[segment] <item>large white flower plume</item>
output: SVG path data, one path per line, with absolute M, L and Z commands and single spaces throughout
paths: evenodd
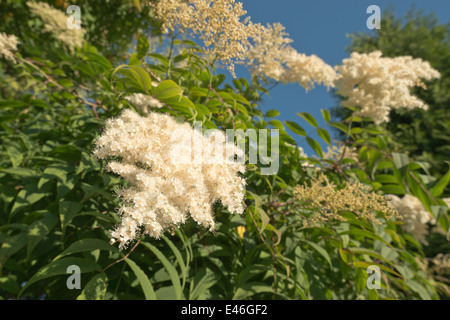
M 225 143 L 225 133 L 216 129 L 213 139 L 204 135 L 198 130 L 194 130 L 188 123 L 180 124 L 171 116 L 159 113 L 151 113 L 146 116 L 141 116 L 131 110 L 125 110 L 120 116 L 107 120 L 105 130 L 96 142 L 95 157 L 99 159 L 120 158 L 121 160 L 108 161 L 107 169 L 123 177 L 130 184 L 130 188 L 117 192 L 126 203 L 118 210 L 123 222 L 112 233 L 112 242 L 119 241 L 122 248 L 138 236 L 146 234 L 158 239 L 165 230 L 172 231 L 185 222 L 189 215 L 200 225 L 213 230 L 215 225 L 212 205 L 219 200 L 231 213 L 240 213 L 244 211 L 242 203 L 245 196 L 245 180 L 239 173 L 245 173 L 245 165 L 234 160 L 234 156 L 242 157 L 242 149 L 232 143 Z
M 18 40 L 15 35 L 9 35 L 5 33 L 0 33 L 0 57 L 2 57 L 15 63 L 16 61 L 13 52 L 18 50 L 17 49 Z
M 410 56 L 402 56 L 393 58 L 387 57 L 382 57 L 382 51 L 377 51 L 367 54 L 352 53 L 350 58 L 344 60 L 342 65 L 335 68 L 338 73 L 335 82 L 337 93 L 347 98 L 342 103 L 342 105 L 361 107 L 361 110 L 354 115 L 365 116 L 372 118 L 376 124 L 389 121 L 389 113 L 392 108 L 398 108 L 402 107 L 410 109 L 415 108 L 427 109 L 428 107 L 424 102 L 410 93 L 410 89 L 415 86 L 425 87 L 421 79 L 431 80 L 440 77 L 439 72 L 432 68 L 429 63 L 420 59 L 414 59 Z

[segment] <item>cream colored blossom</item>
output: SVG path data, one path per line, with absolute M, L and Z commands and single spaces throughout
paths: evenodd
M 15 57 L 14 56 L 13 51 L 17 51 L 17 47 L 18 41 L 17 37 L 14 35 L 8 35 L 5 33 L 0 33 L 0 57 L 2 56 L 6 59 L 11 61 L 15 63 L 16 61 Z
M 333 87 L 336 74 L 333 68 L 327 64 L 321 59 L 315 55 L 308 56 L 298 52 L 289 45 L 293 40 L 287 38 L 288 34 L 285 31 L 285 27 L 278 23 L 264 27 L 263 30 L 254 40 L 254 44 L 248 52 L 248 63 L 253 75 L 266 77 L 284 83 L 298 83 L 307 90 L 313 88 L 315 83 L 322 84 L 328 87 Z
M 439 275 L 450 275 L 450 254 L 446 254 L 440 253 L 439 254 L 432 258 L 428 259 L 431 263 L 432 262 L 433 266 L 429 268 L 429 272 L 435 273 Z
M 73 52 L 76 47 L 81 47 L 84 41 L 85 30 L 83 28 L 77 29 L 69 29 L 67 26 L 67 21 L 69 17 L 63 12 L 51 6 L 47 3 L 41 2 L 27 2 L 27 5 L 30 9 L 33 14 L 37 15 L 41 18 L 45 25 L 44 30 L 51 33 L 59 40 L 63 43 Z
M 161 108 L 165 105 L 157 99 L 151 96 L 139 93 L 135 93 L 135 94 L 125 97 L 125 99 L 137 107 L 141 112 L 145 114 L 149 112 L 149 108 Z
M 153 4 L 153 7 L 157 18 L 163 21 L 162 29 L 166 33 L 176 30 L 182 32 L 191 31 L 193 35 L 198 36 L 204 43 L 207 50 L 206 54 L 212 57 L 213 61 L 221 61 L 234 76 L 234 61 L 243 61 L 246 57 L 246 53 L 250 45 L 249 39 L 257 36 L 261 29 L 260 25 L 252 23 L 249 17 L 241 19 L 247 12 L 243 10 L 242 3 L 231 0 L 161 0 Z
M 417 197 L 407 194 L 401 199 L 394 195 L 387 195 L 391 202 L 393 206 L 400 214 L 404 220 L 403 229 L 410 234 L 419 241 L 425 244 L 427 244 L 426 238 L 428 234 L 428 228 L 427 224 L 429 223 L 433 225 L 437 222 L 425 208 Z
M 369 117 L 377 124 L 384 122 L 389 121 L 389 113 L 392 108 L 398 108 L 402 107 L 410 109 L 415 108 L 427 109 L 429 107 L 425 103 L 410 93 L 410 88 L 417 86 L 425 87 L 421 79 L 431 80 L 440 77 L 439 72 L 433 69 L 428 62 L 408 56 L 403 56 L 394 58 L 382 57 L 382 51 L 377 51 L 367 54 L 352 53 L 350 58 L 344 60 L 342 65 L 335 68 L 338 74 L 335 82 L 337 93 L 347 98 L 343 101 L 341 105 L 361 107 L 361 110 L 354 115 Z
M 442 199 L 450 209 L 450 198 L 445 198 L 443 199 Z
M 95 157 L 99 159 L 106 159 L 117 156 L 121 161 L 109 161 L 107 169 L 123 177 L 130 184 L 129 188 L 117 193 L 127 203 L 118 210 L 123 222 L 111 233 L 113 241 L 119 241 L 122 248 L 141 234 L 147 234 L 152 237 L 159 238 L 165 230 L 173 230 L 185 222 L 189 214 L 197 223 L 213 231 L 215 226 L 212 205 L 219 200 L 231 213 L 242 213 L 245 190 L 245 180 L 238 173 L 245 173 L 245 165 L 234 161 L 210 162 L 202 160 L 209 159 L 219 144 L 225 142 L 225 135 L 220 130 L 215 139 L 207 138 L 197 130 L 193 130 L 188 123 L 180 124 L 167 114 L 151 113 L 147 117 L 140 116 L 132 110 L 125 110 L 120 116 L 107 120 L 105 130 L 96 142 Z M 222 150 L 234 160 L 234 155 L 242 156 L 242 150 L 230 143 Z M 196 160 L 196 151 L 200 151 L 201 161 Z M 186 157 L 189 162 L 180 161 L 179 157 Z M 193 143 L 194 154 L 190 151 Z
M 323 174 L 319 174 L 318 178 L 311 179 L 311 186 L 306 185 L 294 187 L 294 195 L 302 202 L 303 208 L 311 209 L 315 210 L 314 215 L 304 224 L 307 225 L 332 219 L 345 221 L 345 218 L 340 214 L 344 211 L 351 211 L 361 218 L 365 218 L 376 223 L 379 223 L 376 216 L 377 212 L 383 213 L 387 220 L 394 216 L 400 218 L 397 211 L 391 206 L 384 196 L 375 192 L 371 191 L 369 187 L 359 182 L 348 183 L 344 188 L 338 190 L 336 185 Z
M 345 146 L 342 142 L 336 141 L 335 141 L 337 144 L 330 147 L 329 145 L 327 148 L 327 152 L 325 152 L 323 158 L 326 159 L 335 161 L 339 161 L 342 157 L 343 153 L 344 155 L 343 159 L 344 158 L 348 158 L 353 160 L 357 162 L 359 161 L 359 156 L 358 151 L 355 147 L 351 146 Z

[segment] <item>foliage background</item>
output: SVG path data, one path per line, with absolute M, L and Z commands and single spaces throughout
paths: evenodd
M 146 7 L 138 1 L 110 1 L 99 5 L 86 1 L 76 1 L 87 12 L 87 43 L 73 54 L 50 38 L 41 36 L 39 19 L 30 15 L 24 2 L 5 1 L 0 4 L 1 31 L 21 38 L 17 64 L 0 61 L 0 137 L 1 141 L 0 168 L 0 298 L 5 299 L 342 299 L 435 299 L 449 297 L 446 277 L 438 277 L 428 268 L 423 246 L 401 228 L 401 222 L 380 217 L 381 225 L 358 218 L 350 211 L 344 213 L 347 222 L 331 221 L 312 227 L 304 227 L 302 222 L 312 214 L 293 195 L 293 188 L 308 181 L 316 175 L 316 170 L 303 164 L 314 164 L 342 189 L 348 181 L 358 180 L 386 193 L 403 194 L 410 193 L 418 197 L 447 233 L 449 228 L 448 208 L 441 199 L 450 180 L 448 168 L 435 178 L 425 158 L 418 161 L 402 146 L 394 149 L 390 129 L 367 123 L 359 130 L 357 121 L 332 121 L 329 111 L 321 111 L 325 126 L 319 127 L 315 118 L 306 113 L 300 114 L 309 126 L 306 131 L 296 122 L 273 119 L 280 113 L 276 110 L 263 113 L 259 106 L 267 91 L 256 78 L 251 82 L 243 78 L 225 82 L 226 76 L 216 70 L 211 74 L 198 45 L 188 39 L 175 41 L 176 53 L 168 57 L 165 50 L 167 41 L 161 38 L 161 48 L 146 39 L 160 35 L 159 25 L 152 18 Z M 203 120 L 205 128 L 278 128 L 280 132 L 280 171 L 275 176 L 261 176 L 260 165 L 248 165 L 246 211 L 243 216 L 232 216 L 218 204 L 215 208 L 217 232 L 212 234 L 191 223 L 158 241 L 144 238 L 123 252 L 110 245 L 108 231 L 120 220 L 114 209 L 120 204 L 112 192 L 124 183 L 117 177 L 105 172 L 103 166 L 91 156 L 94 141 L 100 134 L 105 120 L 120 113 L 125 108 L 135 108 L 123 98 L 131 92 L 156 92 L 151 83 L 176 94 L 156 97 L 169 105 L 161 110 L 185 121 Z M 338 128 L 359 149 L 359 161 L 340 159 L 336 161 L 301 158 L 296 142 L 298 138 L 310 145 L 320 159 L 323 154 L 321 145 L 307 133 L 312 132 L 326 144 L 331 144 L 331 128 Z M 369 290 L 366 286 L 368 265 L 378 265 L 383 273 L 381 290 Z M 82 290 L 68 290 L 66 285 L 68 265 L 81 267 Z M 438 239 L 445 251 L 449 249 L 445 236 Z M 65 1 L 56 1 L 53 5 L 64 11 Z M 172 99 L 183 92 L 184 100 Z

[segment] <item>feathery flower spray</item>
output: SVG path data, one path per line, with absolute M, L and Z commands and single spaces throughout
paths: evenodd
M 426 209 L 418 198 L 410 194 L 406 194 L 401 200 L 398 196 L 394 195 L 386 195 L 391 202 L 393 207 L 401 214 L 404 219 L 403 229 L 423 244 L 427 244 L 426 238 L 428 234 L 428 228 L 427 224 L 429 223 L 433 225 L 436 224 L 436 221 Z
M 85 30 L 83 28 L 75 29 L 69 29 L 67 26 L 67 22 L 68 16 L 65 15 L 65 13 L 51 6 L 47 3 L 41 2 L 27 2 L 27 5 L 30 9 L 32 13 L 40 17 L 45 24 L 44 30 L 53 34 L 54 36 L 68 47 L 70 51 L 74 51 L 76 47 L 80 47 L 83 45 L 84 39 Z
M 319 174 L 319 176 L 311 180 L 311 186 L 305 185 L 299 185 L 294 188 L 294 194 L 298 200 L 302 201 L 304 208 L 313 209 L 314 213 L 309 219 L 304 222 L 305 226 L 333 219 L 343 221 L 347 220 L 340 214 L 344 211 L 350 211 L 356 214 L 360 218 L 364 218 L 377 224 L 381 223 L 377 219 L 377 212 L 382 212 L 387 220 L 393 217 L 402 218 L 399 214 L 384 196 L 371 190 L 369 186 L 363 184 L 358 181 L 346 184 L 344 188 L 337 190 L 337 186 L 323 174 Z
M 221 62 L 227 67 L 231 74 L 235 77 L 234 66 L 234 62 L 245 60 L 247 52 L 250 46 L 250 39 L 258 36 L 261 31 L 261 26 L 258 24 L 253 24 L 249 17 L 241 19 L 247 13 L 243 8 L 242 3 L 231 0 L 161 0 L 151 5 L 154 9 L 156 17 L 163 22 L 162 28 L 165 33 L 177 31 L 182 32 L 190 31 L 193 35 L 197 36 L 202 40 L 207 50 L 207 55 L 212 57 Z
M 138 110 L 144 114 L 146 114 L 149 112 L 149 108 L 161 108 L 165 105 L 162 102 L 155 98 L 151 96 L 140 93 L 136 93 L 129 96 L 125 97 L 125 101 L 126 100 L 133 104 Z
M 314 55 L 308 56 L 298 52 L 289 45 L 293 40 L 287 38 L 288 34 L 285 31 L 285 27 L 279 23 L 276 23 L 262 28 L 262 32 L 254 39 L 254 44 L 248 52 L 248 64 L 253 75 L 266 77 L 285 84 L 290 83 L 297 83 L 307 90 L 312 89 L 316 83 L 330 87 L 334 86 L 333 82 L 336 75 L 334 69 L 318 57 Z
M 126 203 L 118 210 L 122 220 L 120 225 L 112 232 L 112 242 L 119 241 L 121 248 L 141 235 L 148 235 L 158 239 L 165 230 L 172 231 L 185 222 L 189 215 L 199 224 L 213 231 L 215 226 L 212 205 L 219 200 L 232 213 L 242 213 L 244 209 L 242 204 L 245 194 L 245 179 L 239 175 L 245 172 L 245 165 L 234 161 L 234 155 L 242 156 L 242 149 L 228 142 L 223 149 L 229 157 L 223 161 L 206 161 L 225 140 L 225 134 L 216 134 L 214 140 L 206 137 L 187 123 L 181 124 L 169 115 L 157 113 L 151 113 L 144 117 L 131 110 L 125 110 L 120 116 L 108 120 L 104 131 L 97 141 L 94 156 L 99 159 L 106 159 L 117 156 L 121 161 L 109 161 L 107 169 L 121 176 L 130 183 L 130 187 L 117 193 Z M 195 145 L 200 141 L 201 151 Z M 199 152 L 202 159 L 196 159 Z M 196 149 L 192 153 L 192 143 Z M 178 157 L 184 157 L 185 161 L 181 161 Z
M 409 56 L 403 56 L 394 58 L 382 57 L 382 51 L 377 51 L 367 54 L 352 53 L 350 58 L 344 60 L 342 65 L 335 68 L 338 73 L 335 83 L 337 89 L 337 93 L 347 98 L 346 100 L 342 101 L 342 105 L 358 106 L 362 109 L 354 115 L 370 117 L 377 124 L 389 121 L 389 113 L 391 108 L 398 108 L 402 107 L 410 109 L 415 108 L 427 109 L 429 107 L 425 103 L 416 97 L 410 94 L 410 88 L 416 86 L 425 87 L 421 79 L 429 80 L 439 78 L 440 76 L 439 72 L 432 68 L 429 63 L 420 59 L 414 59 Z
M 5 33 L 0 33 L 0 57 L 2 56 L 6 59 L 11 61 L 15 63 L 17 61 L 16 60 L 12 52 L 17 50 L 18 38 L 14 35 L 8 35 Z

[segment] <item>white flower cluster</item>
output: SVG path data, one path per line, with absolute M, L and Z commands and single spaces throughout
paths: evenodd
M 446 198 L 442 199 L 444 202 L 445 204 L 446 202 L 446 204 L 450 209 L 450 198 Z
M 338 141 L 335 141 L 336 145 L 330 146 L 327 147 L 327 152 L 325 152 L 323 158 L 328 160 L 339 161 L 345 151 L 344 158 L 348 158 L 353 160 L 357 162 L 359 161 L 359 155 L 358 151 L 355 147 L 351 146 L 349 146 L 345 147 L 343 143 Z
M 426 238 L 428 234 L 428 229 L 427 222 L 433 225 L 437 222 L 425 208 L 417 197 L 407 194 L 401 199 L 394 195 L 387 195 L 388 199 L 390 200 L 392 205 L 399 213 L 403 218 L 404 223 L 403 228 L 405 231 L 409 233 L 415 238 L 422 243 L 427 244 Z
M 17 47 L 18 41 L 17 37 L 14 35 L 8 35 L 5 33 L 0 33 L 0 57 L 3 56 L 4 58 L 9 60 L 15 63 L 17 61 L 16 60 L 12 52 L 13 51 L 17 51 Z
M 142 233 L 158 239 L 166 229 L 172 231 L 187 220 L 188 214 L 199 224 L 213 231 L 215 225 L 212 206 L 218 200 L 233 213 L 242 213 L 244 209 L 242 204 L 245 194 L 245 180 L 239 173 L 245 173 L 245 165 L 234 161 L 224 161 L 217 163 L 208 163 L 196 160 L 187 141 L 200 143 L 202 160 L 210 156 L 225 140 L 225 134 L 216 134 L 213 141 L 191 127 L 188 123 L 180 124 L 167 114 L 151 113 L 144 118 L 131 110 L 125 110 L 120 116 L 107 120 L 105 130 L 96 142 L 95 157 L 99 159 L 106 159 L 110 157 L 119 157 L 122 161 L 109 161 L 107 169 L 123 177 L 132 186 L 117 193 L 127 203 L 118 210 L 123 222 L 112 232 L 112 242 L 119 241 L 122 248 Z M 242 156 L 243 151 L 230 142 L 225 147 L 228 159 L 234 159 L 234 155 Z M 177 155 L 187 157 L 192 162 L 184 164 L 177 160 Z
M 251 70 L 254 75 L 267 77 L 283 83 L 298 83 L 307 90 L 313 88 L 315 83 L 322 84 L 328 87 L 333 87 L 336 74 L 333 68 L 327 64 L 321 59 L 314 55 L 308 56 L 298 52 L 288 44 L 293 41 L 287 37 L 288 35 L 285 31 L 285 27 L 278 23 L 265 27 L 263 27 L 263 31 L 254 40 L 255 43 L 248 53 L 248 64 Z
M 136 93 L 129 96 L 125 97 L 125 99 L 137 107 L 139 111 L 140 111 L 145 114 L 149 113 L 149 108 L 161 108 L 165 105 L 162 102 L 155 98 L 151 96 L 139 93 Z
M 417 86 L 425 87 L 421 79 L 431 80 L 440 77 L 439 72 L 432 68 L 428 62 L 408 56 L 394 57 L 396 58 L 382 57 L 382 51 L 377 51 L 367 54 L 352 53 L 350 58 L 344 60 L 342 65 L 335 68 L 338 74 L 335 82 L 337 93 L 347 98 L 342 103 L 342 105 L 356 106 L 363 108 L 354 115 L 370 117 L 378 124 L 384 122 L 389 121 L 389 113 L 391 108 L 398 108 L 403 107 L 411 109 L 416 108 L 428 109 L 428 107 L 425 103 L 416 97 L 410 94 L 410 88 Z
M 73 52 L 76 47 L 81 47 L 84 41 L 85 30 L 83 28 L 75 29 L 69 29 L 67 26 L 67 22 L 68 16 L 65 15 L 65 13 L 51 6 L 47 3 L 41 2 L 27 2 L 27 5 L 30 9 L 32 13 L 38 16 L 42 19 L 45 24 L 44 30 L 53 34 L 56 38 L 62 42 Z
M 430 271 L 439 275 L 450 275 L 450 254 L 446 254 L 440 253 L 439 254 L 432 258 L 428 258 L 428 259 L 432 264 L 432 265 L 429 269 Z
M 250 45 L 249 38 L 254 38 L 260 31 L 262 27 L 258 24 L 253 24 L 248 17 L 243 20 L 240 19 L 248 12 L 244 11 L 241 2 L 235 3 L 235 0 L 160 0 L 153 5 L 155 12 L 157 18 L 163 21 L 163 32 L 167 32 L 177 30 L 181 32 L 189 30 L 203 40 L 208 55 L 222 62 L 234 76 L 234 61 L 241 61 L 245 60 L 247 51 Z

